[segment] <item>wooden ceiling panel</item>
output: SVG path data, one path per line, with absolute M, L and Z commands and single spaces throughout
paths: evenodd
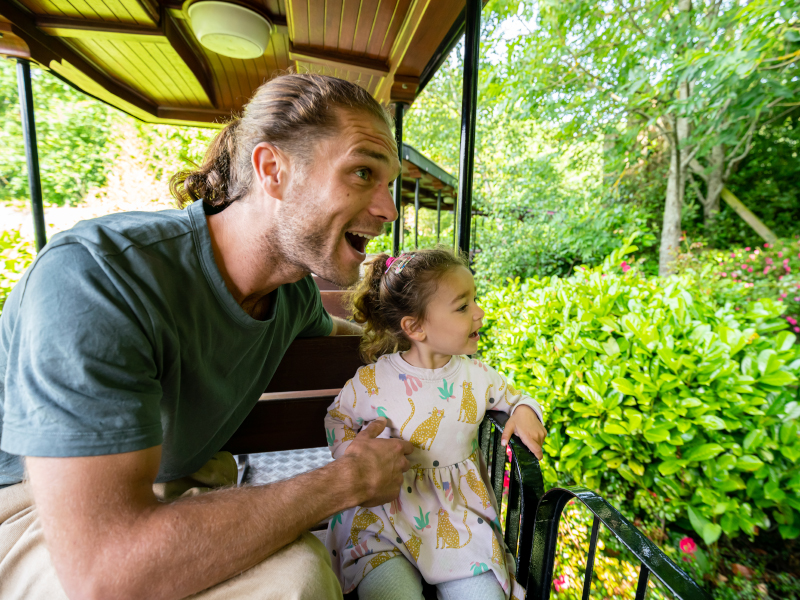
M 138 42 L 108 39 L 71 38 L 69 42 L 77 51 L 133 89 L 140 90 L 143 95 L 158 104 L 178 107 L 211 108 L 211 103 L 199 82 L 167 42 Z
M 228 0 L 251 7 L 273 20 L 275 27 L 264 56 L 246 61 L 224 57 L 201 47 L 191 30 L 185 0 L 1 0 L 0 14 L 11 22 L 5 38 L 16 42 L 0 45 L 0 54 L 29 56 L 44 67 L 54 70 L 78 87 L 138 117 L 156 122 L 206 123 L 216 127 L 218 118 L 238 112 L 263 82 L 295 66 L 299 70 L 326 73 L 361 85 L 380 101 L 415 101 L 420 75 L 463 8 L 463 0 Z
M 431 1 L 425 16 L 425 21 L 439 24 L 439 27 L 421 27 L 416 31 L 400 66 L 397 70 L 397 74 L 419 77 L 448 31 L 463 10 L 464 6 L 463 2 L 443 2 Z
M 287 15 L 290 37 L 295 44 L 304 45 L 309 45 L 309 21 L 308 0 L 288 0 L 287 7 Z
M 339 45 L 339 34 L 343 4 L 344 0 L 325 0 L 325 8 L 324 12 L 325 26 L 322 46 L 328 50 L 337 50 Z
M 21 0 L 21 4 L 30 10 L 33 14 L 85 19 L 95 21 L 126 23 L 144 25 L 156 25 L 155 21 L 138 0 Z
M 372 33 L 380 14 L 388 9 L 390 0 L 361 0 L 360 8 L 353 39 L 352 46 L 352 52 L 359 55 L 364 55 Z
M 359 18 L 360 6 L 360 0 L 343 0 L 340 25 L 339 30 L 339 49 L 344 52 L 353 52 L 353 43 L 356 29 L 356 25 Z
M 397 0 L 389 23 L 385 30 L 383 36 L 374 36 L 367 49 L 369 55 L 378 57 L 384 60 L 388 59 L 389 53 L 411 5 L 411 0 Z

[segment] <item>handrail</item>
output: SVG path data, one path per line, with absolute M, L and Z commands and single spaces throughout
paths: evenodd
M 559 523 L 564 507 L 574 497 L 594 514 L 582 598 L 589 599 L 600 522 L 604 524 L 640 562 L 641 566 L 635 599 L 644 600 L 650 574 L 655 575 L 678 600 L 711 600 L 711 596 L 700 587 L 652 542 L 602 497 L 583 487 L 551 488 L 546 493 L 539 462 L 515 434 L 509 442 L 512 451 L 505 532 L 506 545 L 516 558 L 516 579 L 526 590 L 526 599 L 545 600 L 550 599 Z M 498 443 L 509 415 L 489 410 L 479 431 L 479 444 L 490 475 L 490 483 L 501 506 L 507 450 Z

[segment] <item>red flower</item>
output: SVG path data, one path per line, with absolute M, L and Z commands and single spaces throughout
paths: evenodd
M 697 546 L 693 539 L 687 536 L 681 539 L 679 543 L 680 549 L 684 552 L 688 554 L 693 554 L 697 550 Z
M 569 588 L 565 575 L 562 575 L 554 580 L 553 584 L 555 588 L 556 592 L 561 592 Z

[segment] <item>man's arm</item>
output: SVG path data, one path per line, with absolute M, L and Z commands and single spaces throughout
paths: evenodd
M 226 489 L 168 503 L 158 502 L 152 490 L 161 457 L 161 447 L 116 455 L 64 458 L 27 458 L 27 468 L 51 557 L 65 592 L 71 598 L 181 599 L 225 580 L 253 566 L 298 537 L 300 533 L 334 513 L 356 505 L 375 506 L 396 499 L 412 446 L 402 440 L 374 439 L 386 425 L 380 419 L 361 432 L 342 458 L 319 470 L 267 486 Z
M 332 332 L 328 335 L 332 336 L 355 335 L 361 335 L 363 331 L 360 325 L 334 316 L 330 316 L 333 322 Z

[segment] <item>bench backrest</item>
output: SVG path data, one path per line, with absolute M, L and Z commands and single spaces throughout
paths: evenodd
M 254 408 L 223 449 L 235 454 L 246 454 L 284 450 L 323 447 L 327 445 L 323 424 L 326 410 L 343 386 L 363 363 L 358 354 L 360 336 L 336 336 L 318 338 L 298 339 L 289 347 L 269 385 Z

